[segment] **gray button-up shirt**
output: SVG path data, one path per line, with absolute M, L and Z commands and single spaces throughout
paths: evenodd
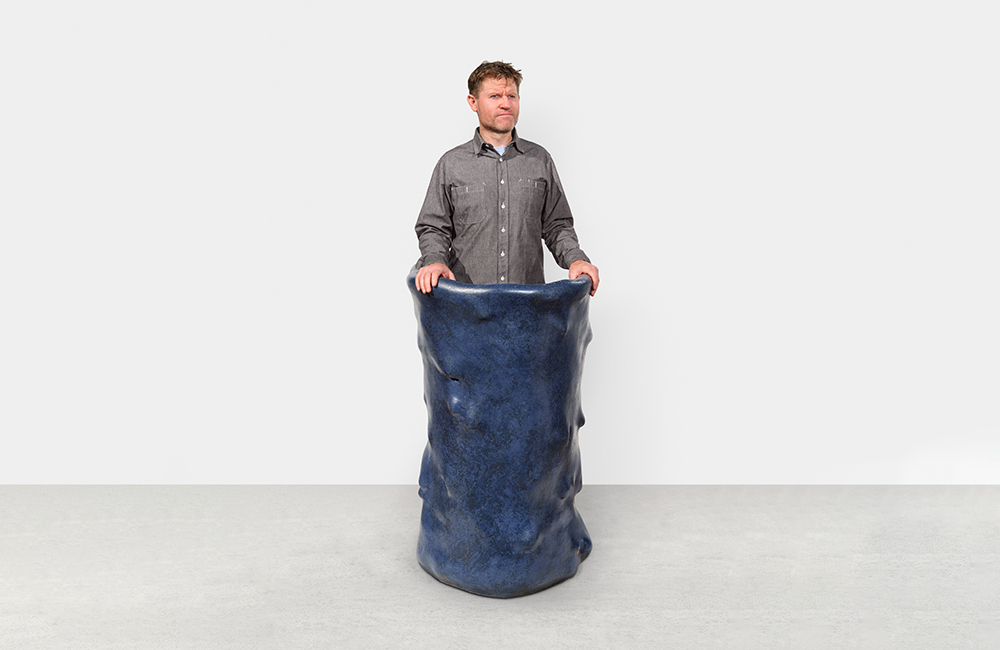
M 576 260 L 590 261 L 580 248 L 573 224 L 573 219 L 551 156 L 540 145 L 518 138 L 515 128 L 512 142 L 502 155 L 482 139 L 478 127 L 472 140 L 445 153 L 436 165 L 415 227 L 421 252 L 417 268 L 438 262 L 448 265 L 460 282 L 475 284 L 515 283 L 522 284 L 544 284 L 542 239 L 561 267 L 566 268 Z

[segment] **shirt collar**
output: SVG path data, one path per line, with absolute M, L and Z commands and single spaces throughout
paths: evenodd
M 482 153 L 486 148 L 486 143 L 480 135 L 479 127 L 476 127 L 473 143 L 474 153 L 478 155 Z M 515 127 L 512 131 L 512 140 L 508 147 L 513 147 L 520 153 L 524 153 L 523 147 L 520 141 Z

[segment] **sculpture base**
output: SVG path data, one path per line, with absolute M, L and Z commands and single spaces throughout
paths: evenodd
M 530 590 L 504 595 L 493 593 L 485 593 L 468 589 L 459 584 L 448 580 L 436 574 L 421 562 L 418 553 L 418 562 L 425 571 L 434 578 L 443 584 L 476 595 L 487 597 L 505 599 L 521 597 L 536 593 L 565 582 L 575 575 L 575 572 L 570 575 L 540 586 L 534 587 Z

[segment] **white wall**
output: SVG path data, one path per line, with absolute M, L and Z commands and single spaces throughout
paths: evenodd
M 995 2 L 619 2 L 590 12 L 577 3 L 337 3 L 201 0 L 194 2 L 9 2 L 0 11 L 0 482 L 113 483 L 415 483 L 425 436 L 420 362 L 405 275 L 418 253 L 412 227 L 434 163 L 443 151 L 469 138 L 476 123 L 464 100 L 467 74 L 483 59 L 504 58 L 523 70 L 521 135 L 544 144 L 557 160 L 585 248 L 602 270 L 584 385 L 583 463 L 589 483 L 789 483 L 1000 482 L 1000 44 Z

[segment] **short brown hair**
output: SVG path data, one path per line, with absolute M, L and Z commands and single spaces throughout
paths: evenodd
M 500 61 L 495 61 L 491 62 L 485 61 L 473 71 L 468 80 L 468 86 L 470 95 L 477 97 L 483 81 L 488 78 L 505 79 L 513 81 L 518 89 L 522 79 L 521 71 L 515 69 L 511 64 Z

